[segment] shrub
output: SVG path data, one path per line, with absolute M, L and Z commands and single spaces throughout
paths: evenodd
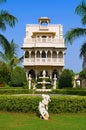
M 79 73 L 80 78 L 85 79 L 86 79 L 86 68 Z
M 10 70 L 8 66 L 4 63 L 0 63 L 0 83 L 8 83 L 10 80 Z
M 27 81 L 26 79 L 26 75 L 23 68 L 18 66 L 17 67 L 13 69 L 11 76 L 11 80 L 10 85 L 14 86 L 14 87 L 18 86 L 22 86 L 26 85 Z
M 67 69 L 63 70 L 63 71 L 60 76 L 58 82 L 58 87 L 61 88 L 69 87 L 73 87 L 73 75 L 74 75 L 73 71 L 69 70 L 70 69 Z
M 3 95 L 5 96 L 0 96 L 0 110 L 3 111 L 8 111 L 23 112 L 35 112 L 35 114 L 38 110 L 38 106 L 40 101 L 42 101 L 42 100 L 41 96 L 32 96 L 34 95 L 30 96 L 9 96 Z M 51 101 L 48 106 L 49 106 L 49 112 L 54 113 L 63 113 L 67 112 L 68 114 L 68 112 L 75 113 L 82 112 L 86 112 L 86 97 L 72 96 L 51 96 Z

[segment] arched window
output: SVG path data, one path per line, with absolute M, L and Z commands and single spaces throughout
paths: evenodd
M 51 52 L 49 50 L 47 53 L 47 58 L 51 58 Z
M 57 79 L 58 77 L 58 73 L 56 69 L 54 71 L 53 69 L 52 76 L 52 80 L 54 77 L 55 74 Z
M 42 58 L 46 58 L 46 54 L 45 51 L 42 51 Z
M 57 58 L 57 54 L 56 51 L 53 51 L 52 56 L 52 58 Z
M 46 38 L 45 34 L 44 36 L 43 34 L 42 38 Z
M 28 77 L 30 73 L 32 79 L 33 77 L 35 80 L 36 74 L 35 76 L 35 71 L 32 69 L 31 69 L 28 74 Z
M 58 58 L 63 58 L 63 52 L 61 50 L 58 54 Z
M 29 52 L 27 50 L 25 53 L 25 58 L 29 58 Z
M 41 52 L 37 51 L 37 58 L 40 58 L 40 53 Z
M 33 50 L 31 53 L 31 58 L 35 58 L 35 52 Z
M 42 42 L 46 42 L 46 40 L 47 36 L 43 35 L 42 38 Z

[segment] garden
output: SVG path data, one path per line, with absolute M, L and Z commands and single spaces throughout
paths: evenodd
M 36 91 L 36 89 L 34 89 L 34 85 L 38 82 L 43 82 L 39 80 L 41 79 L 34 80 L 36 79 L 32 79 L 31 84 L 31 89 L 28 88 L 28 82 L 27 80 L 25 71 L 23 67 L 18 64 L 23 61 L 23 57 L 22 55 L 19 59 L 16 54 L 17 45 L 15 44 L 13 39 L 9 42 L 1 33 L 0 36 L 0 129 L 3 130 L 39 130 L 70 130 L 85 130 L 86 128 L 86 71 L 85 60 L 83 62 L 83 69 L 78 75 L 84 85 L 84 88 L 82 84 L 74 86 L 74 76 L 76 75 L 73 71 L 68 69 L 64 69 L 60 75 L 58 76 L 58 80 L 56 83 L 56 89 L 53 89 L 49 83 L 46 87 L 46 89 L 50 89 L 53 91 Z M 48 111 L 50 116 L 49 120 L 46 121 L 42 119 L 38 116 L 39 111 L 38 110 L 39 103 L 42 99 L 42 93 L 50 95 L 51 101 L 48 106 Z M 0 15 L 1 19 L 0 24 L 1 22 L 0 30 L 5 30 L 7 24 L 11 27 L 13 27 L 17 21 L 17 18 L 11 15 L 7 12 L 2 10 Z M 66 34 L 66 40 L 72 42 L 73 38 L 77 37 L 77 33 L 74 29 L 72 30 Z M 85 51 L 83 51 L 84 46 L 82 46 L 81 51 L 81 58 L 83 55 L 85 59 L 86 57 Z M 81 34 L 81 30 L 78 30 L 79 33 L 78 36 L 84 33 L 84 30 Z M 43 85 L 37 85 L 38 89 L 43 87 L 42 86 Z M 51 83 L 51 79 L 47 79 L 46 83 L 47 82 Z M 5 2 L 5 0 L 1 0 L 0 2 Z M 86 23 L 85 19 L 84 24 Z

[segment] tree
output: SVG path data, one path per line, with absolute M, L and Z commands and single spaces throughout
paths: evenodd
M 65 88 L 70 87 L 68 88 L 73 87 L 73 80 L 74 72 L 73 71 L 68 69 L 64 69 L 59 78 L 58 83 L 58 87 L 61 88 Z
M 10 72 L 9 65 L 8 67 L 5 63 L 1 62 L 0 63 L 0 83 L 8 83 L 9 82 L 11 77 L 10 76 Z
M 17 22 L 17 18 L 12 15 L 7 12 L 9 11 L 4 10 L 0 10 L 0 29 L 1 31 L 5 31 L 6 29 L 6 25 L 8 25 L 13 28 L 14 27 L 16 22 Z M 6 41 L 7 42 L 5 37 L 1 34 L 0 35 L 0 44 L 2 44 L 2 38 L 5 44 Z M 0 5 L 2 2 L 6 2 L 6 0 L 0 0 Z
M 83 58 L 83 64 L 82 65 L 83 69 L 86 68 L 86 42 L 83 42 L 85 43 L 81 46 L 80 53 L 80 57 Z
M 68 43 L 68 42 L 72 44 L 73 40 L 74 40 L 79 37 L 82 36 L 86 36 L 86 28 L 85 27 L 83 28 L 75 27 L 77 28 L 73 28 L 68 31 L 65 36 L 65 42 Z M 82 25 L 85 25 L 86 23 L 86 1 L 83 0 L 76 8 L 75 11 L 76 14 L 81 16 L 81 21 Z
M 74 40 L 79 37 L 82 36 L 86 36 L 86 28 L 84 28 L 86 27 L 82 28 L 76 27 L 78 28 L 73 28 L 68 31 L 65 36 L 65 42 L 68 43 L 68 41 L 71 45 L 73 41 Z M 83 0 L 76 8 L 75 11 L 76 14 L 81 16 L 81 21 L 82 25 L 84 25 L 85 27 L 86 23 L 86 1 Z M 84 43 L 81 48 L 80 51 L 80 57 L 82 58 L 83 55 L 83 66 L 82 64 L 83 70 L 86 66 L 86 46 L 85 48 L 86 44 Z
M 21 87 L 25 85 L 27 82 L 26 76 L 25 72 L 23 68 L 19 66 L 18 66 L 14 68 L 12 72 L 11 77 L 10 85 L 14 86 L 14 87 L 18 86 L 17 87 L 21 86 Z
M 79 74 L 80 78 L 82 79 L 86 79 L 86 68 L 82 70 Z
M 16 54 L 17 50 L 17 46 L 18 48 L 17 44 L 14 43 L 14 41 L 13 39 L 10 43 L 6 38 L 4 42 L 3 38 L 2 37 L 2 43 L 1 41 L 2 45 L 1 43 L 3 49 L 4 50 L 0 51 L 0 60 L 8 65 L 9 65 L 10 69 L 11 69 L 23 60 L 23 56 L 22 55 L 19 59 L 17 56 L 17 52 Z

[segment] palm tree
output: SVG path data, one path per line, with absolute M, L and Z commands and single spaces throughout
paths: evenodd
M 86 68 L 86 40 L 82 46 L 81 45 L 80 53 L 80 57 L 83 58 L 83 64 L 82 65 L 83 69 Z
M 13 39 L 10 43 L 6 38 L 4 42 L 4 39 L 3 38 L 1 39 L 2 51 L 0 51 L 0 61 L 1 61 L 7 64 L 8 66 L 9 64 L 10 69 L 11 69 L 19 63 L 22 62 L 23 58 L 23 56 L 22 56 L 19 58 L 18 59 L 17 55 L 16 51 L 17 53 L 17 48 L 18 48 L 17 44 L 14 43 L 14 41 Z
M 68 31 L 65 36 L 65 43 L 69 43 L 68 42 L 72 44 L 73 40 L 74 40 L 79 37 L 82 36 L 86 36 L 86 28 L 85 27 L 81 28 L 79 27 L 75 27 L 77 28 L 73 28 Z M 86 23 L 86 1 L 83 0 L 76 8 L 75 11 L 76 14 L 81 16 L 82 17 L 81 20 L 82 25 L 85 25 Z
M 14 27 L 16 22 L 17 22 L 17 18 L 12 15 L 7 12 L 9 11 L 4 10 L 0 10 L 0 29 L 1 31 L 5 31 L 6 29 L 6 25 L 8 25 L 13 28 Z M 5 42 L 6 38 L 1 34 L 0 35 L 0 45 L 1 43 L 2 37 Z M 0 0 L 0 5 L 2 2 L 6 2 L 6 0 Z
M 81 28 L 78 27 L 74 28 L 73 28 L 68 31 L 65 36 L 65 43 L 69 43 L 68 42 L 71 44 L 74 42 L 72 41 L 81 36 L 84 36 L 85 38 L 86 34 L 86 27 L 85 29 L 86 21 L 86 1 L 83 0 L 76 8 L 75 11 L 76 14 L 81 16 L 81 21 L 82 25 L 85 25 Z M 80 53 L 80 57 L 82 58 L 83 56 L 83 66 L 82 64 L 83 70 L 86 66 L 86 43 L 85 41 L 81 48 Z

